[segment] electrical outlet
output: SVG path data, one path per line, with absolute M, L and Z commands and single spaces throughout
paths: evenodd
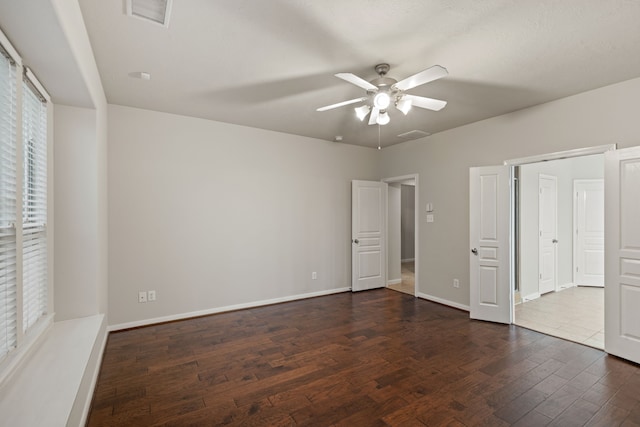
M 138 295 L 138 302 L 141 303 L 146 303 L 147 301 L 147 292 L 145 291 L 140 291 Z
M 151 302 L 156 301 L 156 291 L 154 290 L 150 290 L 147 292 L 148 296 L 148 301 Z
M 459 288 L 460 284 L 459 286 L 459 280 L 457 279 L 453 279 L 453 287 L 455 288 Z
M 316 280 L 317 278 L 317 272 L 312 272 L 312 280 Z

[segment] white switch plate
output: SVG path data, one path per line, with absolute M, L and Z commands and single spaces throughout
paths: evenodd
M 149 302 L 156 301 L 156 292 L 155 290 L 151 290 L 149 291 L 148 292 L 148 300 Z
M 453 287 L 455 288 L 459 288 L 459 280 L 457 279 L 453 279 Z
M 146 303 L 147 301 L 147 292 L 145 291 L 140 291 L 138 295 L 138 302 L 141 303 Z
M 312 280 L 316 280 L 317 278 L 317 272 L 312 272 Z
M 433 203 L 427 203 L 426 206 L 426 211 L 429 212 L 433 212 L 434 208 L 433 207 Z
M 427 222 L 429 223 L 433 223 L 434 221 L 434 215 L 432 214 L 428 214 L 427 217 Z

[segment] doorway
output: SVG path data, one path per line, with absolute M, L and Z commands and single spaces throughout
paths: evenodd
M 597 154 L 514 166 L 518 189 L 514 215 L 517 219 L 518 229 L 514 231 L 516 244 L 514 248 L 518 267 L 515 282 L 516 297 L 514 301 L 514 324 L 551 335 L 599 348 L 604 348 L 604 289 L 591 287 L 579 277 L 585 267 L 584 262 L 577 253 L 576 237 L 585 234 L 584 226 L 579 224 L 587 214 L 590 223 L 588 227 L 593 233 L 600 232 L 599 240 L 586 236 L 589 243 L 598 247 L 600 259 L 595 251 L 587 251 L 590 272 L 604 271 L 604 216 L 595 210 L 604 208 L 604 193 L 596 191 L 597 186 L 589 186 L 588 204 L 578 202 L 580 198 L 585 199 L 584 191 L 579 190 L 584 182 L 602 182 L 604 175 L 604 155 Z
M 417 201 L 417 175 L 410 175 L 400 177 L 390 178 L 383 180 L 388 186 L 387 200 L 388 204 L 387 221 L 387 287 L 393 290 L 415 296 L 417 289 L 416 285 L 417 281 L 417 237 L 418 227 L 416 211 Z

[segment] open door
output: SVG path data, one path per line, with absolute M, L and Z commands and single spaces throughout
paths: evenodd
M 605 350 L 606 352 L 640 364 L 640 147 L 605 152 Z
M 386 219 L 386 206 L 387 184 L 383 182 L 367 181 L 361 181 L 353 180 L 352 185 L 352 292 L 382 287 L 386 286 L 386 241 L 385 237 Z
M 470 318 L 510 324 L 512 320 L 512 295 L 510 287 L 510 259 L 509 255 L 510 203 L 509 166 L 470 167 Z

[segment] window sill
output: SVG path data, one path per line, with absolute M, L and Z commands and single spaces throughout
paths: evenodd
M 106 335 L 103 314 L 89 317 L 58 322 L 54 323 L 43 335 L 41 342 L 36 342 L 32 352 L 16 369 L 0 390 L 0 413 L 4 422 L 8 425 L 67 425 L 73 410 L 80 411 L 74 418 L 84 418 L 82 412 L 86 413 L 90 399 L 79 394 L 83 385 L 93 390 L 92 378 L 86 376 L 95 376 L 90 362 L 96 363 L 96 348 L 101 352 Z M 98 366 L 101 353 L 97 356 Z M 74 404 L 78 398 L 78 405 Z

